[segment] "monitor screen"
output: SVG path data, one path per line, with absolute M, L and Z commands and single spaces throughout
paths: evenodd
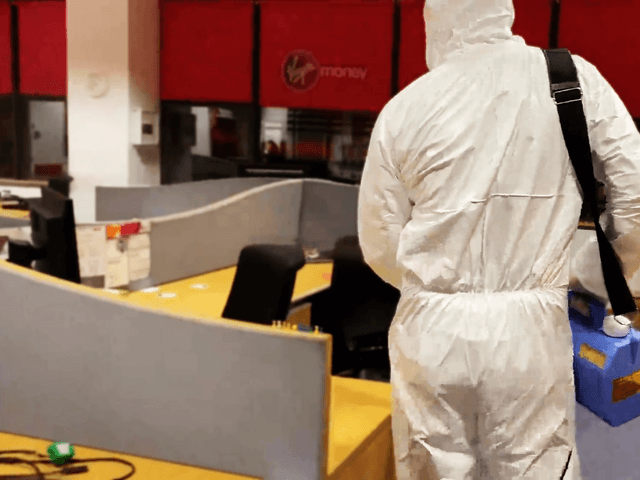
M 31 243 L 15 241 L 10 241 L 9 248 L 9 261 L 61 279 L 76 283 L 80 283 L 79 263 L 75 227 L 75 221 L 72 200 L 48 187 L 42 187 L 42 198 L 29 200 L 29 204 L 31 223 Z

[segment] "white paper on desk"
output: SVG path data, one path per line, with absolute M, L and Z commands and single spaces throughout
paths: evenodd
M 150 273 L 151 260 L 150 255 L 150 235 L 146 233 L 130 236 L 128 243 L 129 278 L 129 280 L 134 281 L 144 279 L 148 277 Z
M 110 289 L 125 286 L 129 284 L 129 280 L 127 239 L 117 238 L 107 241 L 107 265 L 105 279 L 105 288 Z M 124 248 L 120 248 L 122 244 Z
M 81 226 L 76 228 L 76 232 L 81 278 L 87 278 L 105 275 L 105 269 L 107 250 L 106 226 Z

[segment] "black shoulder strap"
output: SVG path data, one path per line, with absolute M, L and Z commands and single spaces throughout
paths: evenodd
M 588 129 L 582 102 L 582 93 L 575 64 L 569 51 L 565 49 L 544 50 L 548 66 L 551 88 L 551 96 L 556 104 L 567 149 L 583 194 L 583 199 L 589 206 L 594 219 L 605 284 L 611 305 L 615 315 L 622 315 L 636 311 L 636 304 L 625 280 L 619 259 L 600 226 L 596 187 Z

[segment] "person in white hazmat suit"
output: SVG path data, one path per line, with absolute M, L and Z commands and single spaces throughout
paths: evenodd
M 580 468 L 575 443 L 575 402 L 571 332 L 568 318 L 569 248 L 578 224 L 583 199 L 564 142 L 556 106 L 550 96 L 549 78 L 544 53 L 511 33 L 514 14 L 512 0 L 426 0 L 425 11 L 428 73 L 415 81 L 384 106 L 374 128 L 360 186 L 358 213 L 358 233 L 365 260 L 382 279 L 401 290 L 401 298 L 389 334 L 393 404 L 393 436 L 398 480 L 537 479 L 580 479 Z M 629 278 L 638 267 L 640 215 L 640 135 L 620 98 L 592 64 L 575 55 L 595 162 L 609 191 L 611 227 L 607 230 Z

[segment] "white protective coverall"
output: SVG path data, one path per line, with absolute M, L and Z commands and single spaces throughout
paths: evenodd
M 398 480 L 526 479 L 580 479 L 574 427 L 575 399 L 572 360 L 572 336 L 568 319 L 569 249 L 579 218 L 582 202 L 579 187 L 565 147 L 556 107 L 550 96 L 548 69 L 541 49 L 528 46 L 510 31 L 515 16 L 512 0 L 426 0 L 425 13 L 429 73 L 416 80 L 387 104 L 375 124 L 361 182 L 358 212 L 359 237 L 365 260 L 379 276 L 403 293 L 389 335 L 393 397 L 393 432 Z M 640 217 L 640 135 L 620 98 L 593 65 L 575 55 L 595 161 L 609 189 L 611 228 L 607 229 L 630 277 L 637 264 Z

